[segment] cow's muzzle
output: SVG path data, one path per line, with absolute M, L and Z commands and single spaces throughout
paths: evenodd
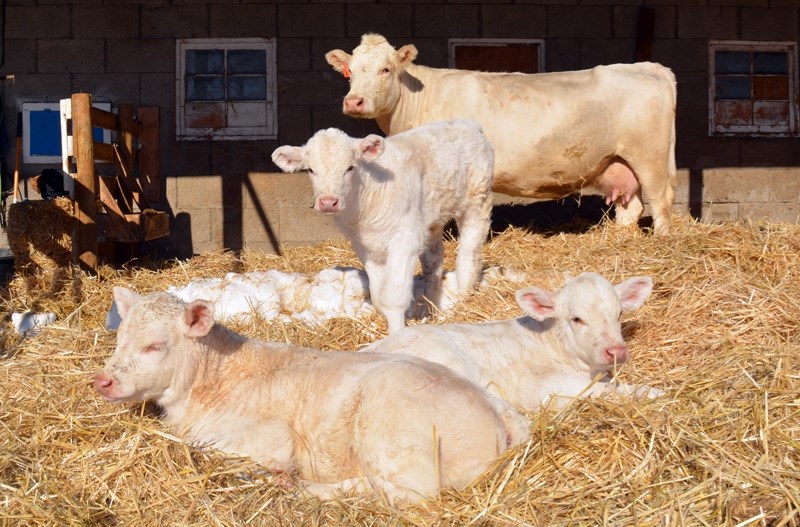
M 335 213 L 341 210 L 340 200 L 334 196 L 320 196 L 317 201 L 317 208 L 320 212 L 327 213 Z

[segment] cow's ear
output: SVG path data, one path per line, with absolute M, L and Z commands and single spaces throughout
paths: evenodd
M 405 68 L 415 60 L 418 54 L 417 48 L 413 44 L 409 44 L 401 47 L 396 53 L 396 58 L 398 66 L 401 70 Z
M 132 305 L 141 300 L 142 296 L 139 294 L 127 288 L 119 286 L 115 286 L 113 289 L 113 296 L 120 318 L 124 318 Z
M 641 307 L 650 295 L 653 288 L 653 282 L 651 278 L 646 276 L 635 276 L 615 285 L 615 289 L 619 298 L 621 305 L 622 311 L 630 311 Z
M 360 157 L 368 161 L 371 161 L 377 158 L 384 152 L 385 142 L 383 138 L 375 134 L 371 134 L 361 140 L 358 146 L 358 153 Z
M 184 332 L 186 336 L 196 338 L 205 336 L 209 333 L 214 324 L 213 313 L 211 305 L 208 301 L 202 300 L 195 300 L 187 305 L 183 316 Z
M 517 302 L 524 311 L 530 316 L 539 321 L 543 321 L 556 315 L 555 301 L 555 297 L 549 292 L 537 287 L 528 287 L 516 291 L 515 295 Z
M 286 172 L 293 172 L 307 168 L 304 158 L 304 150 L 302 147 L 286 146 L 281 146 L 274 151 L 272 155 L 273 162 L 280 168 Z
M 342 73 L 349 70 L 349 65 L 352 59 L 351 55 L 344 51 L 339 49 L 329 51 L 325 55 L 326 61 L 332 66 L 335 71 Z

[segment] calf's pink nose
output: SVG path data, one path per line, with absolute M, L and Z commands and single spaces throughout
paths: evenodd
M 604 351 L 604 357 L 608 362 L 610 364 L 616 363 L 619 364 L 623 363 L 627 360 L 629 351 L 627 347 L 623 345 L 616 345 L 608 347 Z
M 94 386 L 97 391 L 102 394 L 108 393 L 112 388 L 114 384 L 113 378 L 103 373 L 100 373 L 95 376 L 94 382 Z
M 339 210 L 339 202 L 338 198 L 329 196 L 323 196 L 318 199 L 318 209 L 322 212 L 335 212 Z

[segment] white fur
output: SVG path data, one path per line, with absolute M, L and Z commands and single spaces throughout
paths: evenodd
M 115 300 L 122 318 L 115 352 L 95 379 L 95 388 L 109 402 L 153 400 L 163 408 L 166 419 L 187 442 L 250 457 L 270 470 L 291 473 L 308 491 L 326 498 L 346 489 L 369 493 L 385 493 L 389 499 L 418 500 L 436 495 L 441 485 L 463 488 L 480 475 L 501 452 L 528 439 L 530 423 L 504 400 L 493 396 L 440 365 L 410 357 L 393 355 L 329 352 L 251 340 L 230 331 L 213 320 L 210 304 L 204 301 L 185 302 L 164 292 L 141 297 L 128 289 L 116 287 Z
M 314 208 L 334 215 L 336 225 L 352 244 L 368 275 L 371 301 L 387 318 L 390 334 L 405 325 L 405 313 L 411 303 L 415 261 L 420 260 L 427 299 L 436 306 L 440 305 L 443 264 L 443 227 L 453 218 L 459 227 L 459 244 L 456 263 L 458 291 L 462 295 L 473 288 L 480 270 L 482 245 L 488 233 L 490 221 L 493 150 L 476 121 L 453 121 L 432 123 L 385 139 L 372 135 L 362 139 L 350 137 L 338 129 L 319 130 L 303 147 L 283 146 L 275 150 L 271 159 L 285 171 L 308 170 L 314 190 Z
M 517 291 L 517 301 L 529 316 L 510 320 L 473 324 L 424 325 L 409 327 L 367 347 L 363 351 L 404 354 L 419 357 L 445 365 L 479 385 L 521 407 L 536 409 L 553 395 L 560 396 L 555 406 L 563 406 L 567 399 L 582 395 L 597 395 L 611 391 L 638 395 L 657 396 L 662 392 L 645 387 L 638 390 L 631 386 L 608 382 L 608 375 L 627 359 L 628 351 L 623 339 L 619 319 L 622 312 L 638 308 L 652 292 L 652 280 L 648 277 L 633 277 L 613 287 L 605 278 L 593 273 L 585 273 L 567 282 L 556 294 L 532 287 Z M 615 362 L 606 355 L 606 349 L 621 356 Z M 592 384 L 592 380 L 599 377 L 599 382 Z

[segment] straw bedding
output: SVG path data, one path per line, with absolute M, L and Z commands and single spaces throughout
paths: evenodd
M 625 382 L 659 387 L 668 394 L 656 400 L 584 399 L 559 412 L 532 412 L 533 439 L 510 453 L 465 491 L 448 491 L 425 506 L 396 507 L 351 496 L 325 503 L 274 484 L 272 478 L 249 461 L 186 446 L 172 436 L 151 405 L 109 405 L 94 393 L 90 380 L 113 350 L 115 336 L 102 328 L 113 285 L 123 284 L 144 293 L 231 271 L 277 269 L 311 274 L 335 265 L 358 265 L 346 241 L 288 250 L 280 257 L 253 252 L 208 254 L 152 270 L 104 270 L 100 278 L 77 275 L 69 294 L 49 295 L 33 291 L 18 277 L 8 287 L 3 312 L 30 307 L 57 312 L 60 322 L 23 341 L 6 331 L 4 352 L 0 356 L 0 525 L 249 525 L 294 526 L 382 525 L 403 526 L 609 525 L 676 526 L 681 525 L 800 526 L 800 330 L 800 226 L 774 223 L 706 225 L 675 217 L 673 235 L 659 238 L 604 223 L 581 234 L 537 235 L 515 228 L 496 235 L 485 245 L 485 265 L 500 265 L 526 274 L 526 283 L 556 289 L 566 276 L 592 270 L 616 281 L 642 273 L 655 278 L 654 293 L 642 309 L 625 315 L 623 329 L 633 354 L 618 376 Z M 365 320 L 335 320 L 319 328 L 261 321 L 235 328 L 251 336 L 328 349 L 353 349 L 385 334 L 385 322 L 378 316 Z M 431 317 L 426 323 L 507 318 L 520 315 L 512 296 L 516 283 L 500 281 L 482 288 L 448 314 Z M 448 268 L 452 268 L 453 242 L 448 242 Z

